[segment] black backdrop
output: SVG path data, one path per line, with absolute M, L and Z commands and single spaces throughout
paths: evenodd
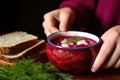
M 1 9 L 0 14 L 1 12 L 0 17 L 0 34 L 2 34 L 10 32 L 19 30 L 26 31 L 28 32 L 36 35 L 40 38 L 44 38 L 46 37 L 44 33 L 44 31 L 42 25 L 43 19 L 43 15 L 47 12 L 52 10 L 58 8 L 58 6 L 61 1 L 62 0 L 4 0 L 0 1 L 0 11 Z

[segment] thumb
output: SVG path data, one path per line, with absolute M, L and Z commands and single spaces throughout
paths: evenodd
M 69 17 L 64 14 L 60 17 L 62 17 L 60 21 L 59 27 L 60 31 L 67 31 L 69 26 Z
M 60 20 L 59 29 L 61 31 L 66 31 L 71 28 L 72 24 L 73 24 L 74 18 L 71 14 L 66 13 L 62 13 L 60 16 Z

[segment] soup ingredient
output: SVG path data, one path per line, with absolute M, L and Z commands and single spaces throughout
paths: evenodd
M 88 44 L 85 40 L 84 38 L 80 37 L 73 37 L 69 38 L 66 38 L 61 41 L 61 46 L 64 47 L 76 47 L 82 45 L 88 45 Z
M 70 47 L 73 48 L 80 47 L 84 47 L 93 45 L 97 43 L 97 42 L 89 38 L 77 36 L 61 36 L 54 38 L 52 41 L 53 43 L 59 45 L 57 46 L 68 47 L 66 48 Z
M 35 60 L 31 59 L 25 60 L 26 59 L 21 59 L 19 60 L 12 65 L 10 66 L 0 66 L 0 80 L 72 80 L 73 76 L 69 74 L 64 73 L 55 71 L 56 68 L 49 62 L 45 63 L 38 63 L 33 61 Z

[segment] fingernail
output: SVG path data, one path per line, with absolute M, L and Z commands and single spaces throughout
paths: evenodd
M 64 31 L 66 31 L 66 28 L 64 27 L 60 27 L 60 31 L 66 32 Z
M 115 65 L 115 69 L 119 68 L 119 66 L 117 65 Z
M 63 29 L 61 29 L 59 30 L 65 32 L 65 30 Z
M 91 70 L 93 73 L 97 71 L 96 70 L 93 66 L 91 69 Z
M 59 30 L 62 32 L 67 32 L 64 30 Z

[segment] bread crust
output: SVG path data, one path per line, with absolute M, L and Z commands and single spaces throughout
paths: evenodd
M 11 55 L 1 55 L 0 58 L 0 64 L 5 64 L 3 65 L 7 64 L 5 65 L 10 65 L 19 59 L 23 58 L 27 58 L 26 59 L 28 58 L 32 58 L 36 60 L 34 61 L 42 61 L 43 58 L 47 60 L 45 61 L 49 61 L 47 59 L 46 53 L 45 55 L 46 50 L 45 52 L 46 48 L 45 50 L 46 46 L 45 48 L 46 43 L 45 45 L 45 40 L 40 40 L 39 42 L 30 47 L 26 49 L 21 52 L 17 53 L 19 54 Z
M 9 49 L 6 47 L 0 47 L 0 55 L 2 55 L 9 52 Z
M 5 55 L 6 54 L 11 55 L 16 54 L 21 51 L 22 51 L 35 44 L 38 42 L 38 37 L 34 35 L 33 34 L 34 37 L 34 38 L 29 39 L 31 40 L 27 40 L 23 42 L 21 42 L 17 44 L 13 44 L 10 46 L 1 46 L 0 44 L 0 55 Z M 11 34 L 11 35 L 18 32 L 19 33 L 26 33 L 26 35 L 33 35 L 31 34 L 29 34 L 25 32 L 19 31 L 15 31 L 15 32 L 4 34 L 0 36 L 0 37 L 3 36 L 8 35 L 6 34 Z
M 5 55 L 6 54 L 11 55 L 16 54 L 21 51 L 22 51 L 35 44 L 38 42 L 38 39 L 33 39 L 35 40 L 31 40 L 18 44 L 14 45 L 16 46 L 4 47 L 0 47 L 0 55 Z
M 0 59 L 0 63 L 1 67 L 3 65 L 12 65 L 12 63 L 1 60 Z

